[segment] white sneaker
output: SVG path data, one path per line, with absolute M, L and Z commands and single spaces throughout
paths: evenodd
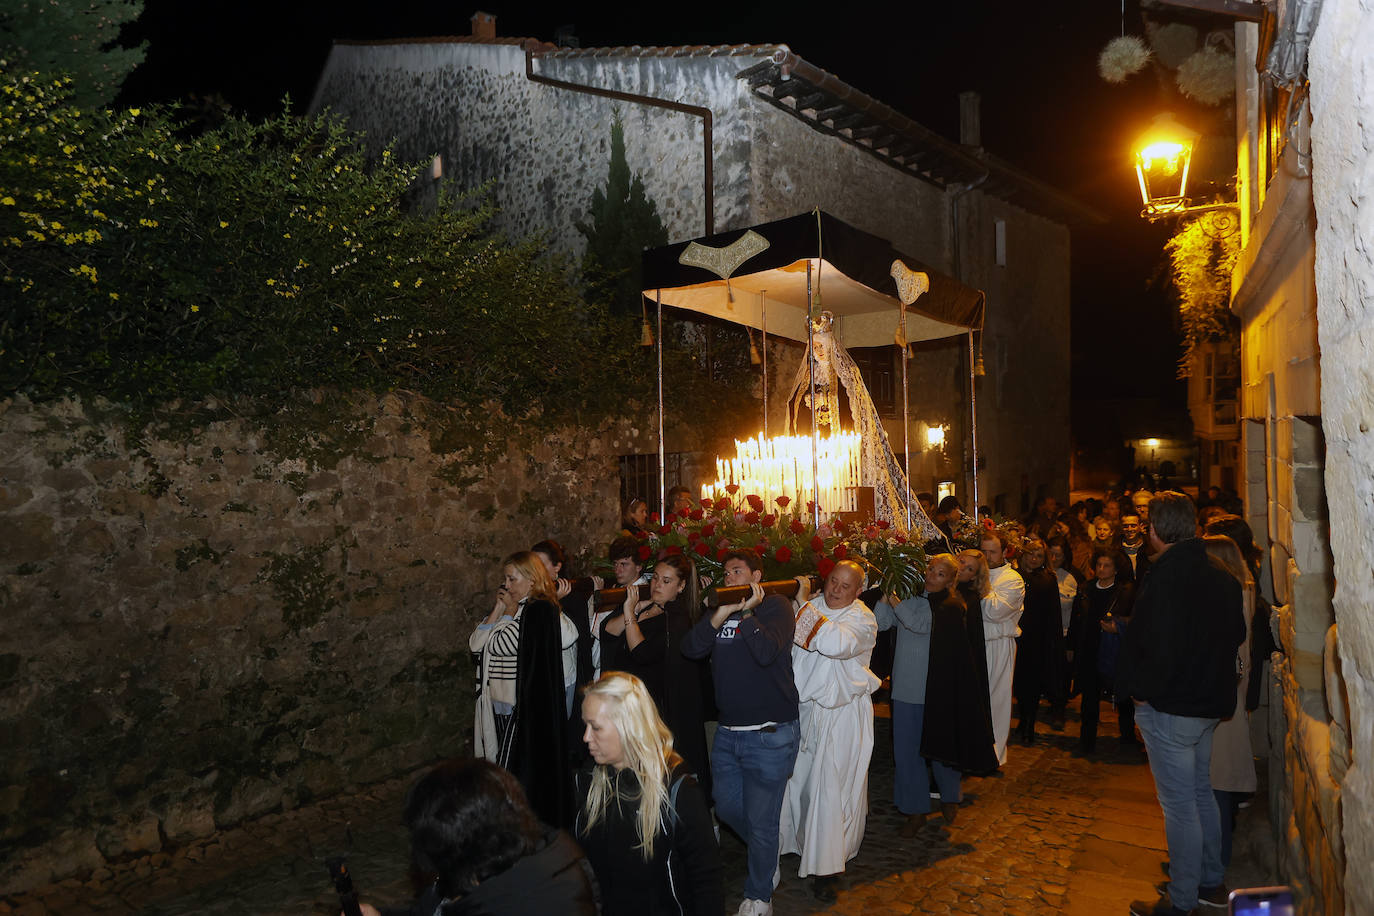
M 771 916 L 772 912 L 771 901 L 761 901 L 748 898 L 744 898 L 735 916 Z

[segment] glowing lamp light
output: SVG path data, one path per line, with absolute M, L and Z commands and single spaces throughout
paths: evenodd
M 1160 440 L 1157 438 L 1150 438 L 1146 440 L 1145 444 L 1149 447 L 1153 449 L 1158 448 L 1160 444 Z
M 1192 155 L 1200 134 L 1179 123 L 1169 111 L 1155 117 L 1151 126 L 1134 143 L 1135 164 L 1146 215 L 1155 216 L 1181 212 L 1187 209 L 1187 181 Z
M 936 425 L 928 427 L 926 432 L 927 444 L 929 448 L 939 448 L 943 446 L 945 441 L 945 430 L 943 426 Z

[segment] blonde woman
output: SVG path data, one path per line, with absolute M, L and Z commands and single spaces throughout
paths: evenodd
M 1257 791 L 1257 779 L 1250 736 L 1249 717 L 1245 702 L 1250 674 L 1249 667 L 1255 600 L 1255 584 L 1240 548 L 1230 537 L 1207 533 L 1203 539 L 1208 554 L 1228 570 L 1241 583 L 1246 631 L 1245 640 L 1238 652 L 1237 700 L 1233 715 L 1220 721 L 1214 733 L 1210 769 L 1211 784 L 1220 815 L 1222 836 L 1221 857 L 1223 867 L 1229 866 L 1232 849 L 1232 834 L 1239 803 L 1244 797 Z
M 475 753 L 507 769 L 519 779 L 535 812 L 548 824 L 565 827 L 571 824 L 574 803 L 568 726 L 576 680 L 577 627 L 560 611 L 554 584 L 542 560 L 534 553 L 522 550 L 507 557 L 502 564 L 503 581 L 492 610 L 470 635 L 469 649 L 478 656 L 474 744 Z
M 713 827 L 704 794 L 673 746 L 673 737 L 660 718 L 644 683 L 632 674 L 610 670 L 584 689 L 582 708 L 585 741 L 595 766 L 580 782 L 582 800 L 574 831 L 597 877 L 605 916 L 630 914 L 709 914 L 719 916 L 723 912 L 722 873 Z

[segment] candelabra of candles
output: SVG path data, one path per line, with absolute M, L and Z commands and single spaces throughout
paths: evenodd
M 808 436 L 754 437 L 745 441 L 735 440 L 737 453 L 735 458 L 717 458 L 717 480 L 702 487 L 702 497 L 715 499 L 728 494 L 727 485 L 738 484 L 740 494 L 757 494 L 771 508 L 778 497 L 785 496 L 796 506 L 802 506 L 816 498 L 822 515 L 857 511 L 856 488 L 861 487 L 860 436 L 853 433 L 840 433 L 817 440 L 814 473 L 812 455 L 813 439 Z

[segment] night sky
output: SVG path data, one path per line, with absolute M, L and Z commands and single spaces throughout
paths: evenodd
M 1095 73 L 1096 56 L 1104 43 L 1122 32 L 1121 8 L 1098 0 L 1065 0 L 1047 7 L 988 0 L 908 4 L 906 9 L 870 2 L 835 4 L 836 12 L 801 14 L 802 5 L 719 6 L 675 4 L 671 15 L 647 13 L 658 5 L 562 4 L 401 0 L 362 2 L 311 0 L 147 0 L 143 16 L 125 35 L 149 43 L 146 62 L 126 82 L 122 101 L 135 104 L 219 93 L 236 110 L 258 116 L 275 113 L 287 92 L 303 111 L 333 40 L 469 34 L 471 13 L 479 7 L 497 15 L 497 34 L 552 40 L 559 26 L 572 26 L 582 46 L 785 43 L 804 58 L 951 139 L 958 139 L 958 92 L 971 89 L 982 94 L 982 142 L 989 151 L 1097 209 L 1109 222 L 1073 231 L 1073 379 L 1075 408 L 1103 398 L 1158 397 L 1182 406 L 1182 387 L 1175 380 L 1178 344 L 1171 302 L 1159 274 L 1168 225 L 1143 222 L 1135 176 L 1129 164 L 1129 143 L 1161 106 L 1147 77 L 1124 87 L 1107 85 Z M 1139 33 L 1139 20 L 1129 3 L 1125 28 Z

